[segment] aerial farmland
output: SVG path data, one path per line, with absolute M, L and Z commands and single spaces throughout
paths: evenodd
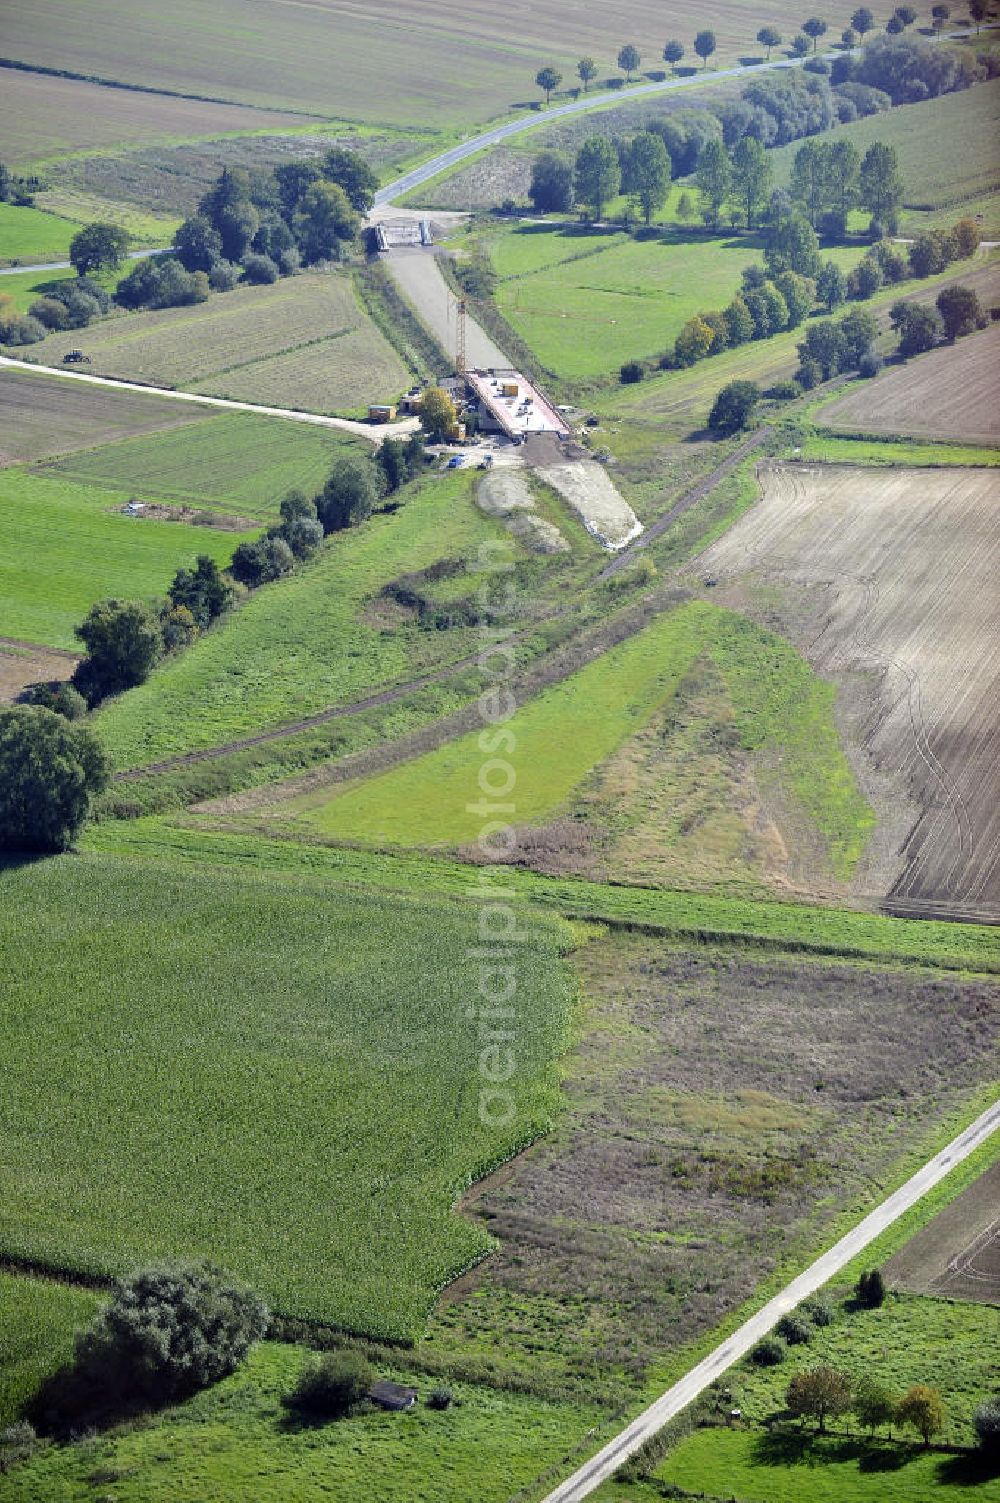
M 539 4 L 378 5 L 12 0 L 0 18 L 0 1209 L 0 1503 L 656 1503 L 927 1503 L 1000 1501 L 1000 672 L 1000 19 L 993 5 L 763 7 Z

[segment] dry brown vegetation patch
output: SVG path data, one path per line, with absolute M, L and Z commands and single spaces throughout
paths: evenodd
M 566 1113 L 551 1136 L 519 1159 L 512 1172 L 486 1186 L 469 1209 L 483 1217 L 502 1245 L 491 1264 L 465 1281 L 438 1317 L 445 1327 L 483 1342 L 502 1337 L 510 1364 L 612 1388 L 617 1374 L 639 1376 L 650 1362 L 710 1328 L 744 1299 L 790 1249 L 816 1246 L 829 1236 L 841 1211 L 877 1196 L 905 1154 L 923 1142 L 978 1082 L 988 1077 L 998 1028 L 994 988 L 978 981 L 709 950 L 693 952 L 645 937 L 618 933 L 589 942 L 575 957 L 584 995 L 577 1043 L 565 1063 Z

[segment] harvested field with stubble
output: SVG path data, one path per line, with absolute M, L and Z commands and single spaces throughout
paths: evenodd
M 589 1393 L 613 1392 L 618 1382 L 636 1383 L 738 1306 L 790 1251 L 827 1245 L 843 1212 L 876 1201 L 908 1154 L 916 1153 L 990 1075 L 999 1025 L 992 982 L 946 978 L 929 971 L 858 967 L 785 956 L 763 958 L 736 950 L 688 949 L 665 940 L 618 932 L 596 937 L 573 956 L 583 993 L 577 1044 L 564 1063 L 566 1113 L 548 1138 L 466 1201 L 502 1243 L 494 1259 L 449 1293 L 431 1328 L 435 1348 L 473 1349 L 494 1368 L 554 1381 L 576 1381 Z
M 123 391 L 19 371 L 0 367 L 0 466 L 21 461 L 36 461 L 160 430 L 184 427 L 205 418 L 205 413 L 159 396 Z
M 92 359 L 91 373 L 192 390 L 230 399 L 330 413 L 361 410 L 370 401 L 391 399 L 408 383 L 409 372 L 360 306 L 346 272 L 308 272 L 264 287 L 240 287 L 195 306 L 113 316 L 90 327 L 83 338 L 79 331 L 54 334 L 31 348 L 31 360 L 57 366 L 68 350 L 81 345 Z
M 996 1163 L 918 1232 L 884 1265 L 888 1286 L 917 1293 L 1000 1306 L 1000 1163 Z
M 185 98 L 176 98 L 98 85 L 82 81 L 3 69 L 0 93 L 0 138 L 4 146 L 4 161 L 16 167 L 61 153 L 127 142 L 131 144 L 167 138 L 219 135 L 228 132 L 302 127 L 303 116 Z M 72 66 L 60 52 L 55 66 Z M 104 63 L 86 71 L 104 73 L 108 63 Z M 120 21 L 125 34 L 130 29 L 125 16 Z M 10 48 L 5 34 L 5 52 Z M 84 28 L 90 23 L 81 16 Z
M 763 471 L 763 499 L 701 557 L 699 566 L 720 576 L 714 596 L 791 635 L 816 670 L 839 684 L 839 715 L 852 765 L 879 821 L 854 882 L 857 896 L 884 899 L 891 909 L 905 913 L 1000 918 L 1000 802 L 997 773 L 1000 733 L 995 716 L 1000 680 L 996 649 L 996 591 L 1000 478 L 993 470 L 953 469 L 890 471 L 774 464 Z
M 875 381 L 860 381 L 817 412 L 818 420 L 831 427 L 878 434 L 895 433 L 935 439 L 953 439 L 985 444 L 1000 443 L 1000 405 L 997 400 L 997 386 L 1000 375 L 1000 325 L 993 325 L 990 329 L 884 371 Z

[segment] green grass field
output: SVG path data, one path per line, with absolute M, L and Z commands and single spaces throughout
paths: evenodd
M 68 258 L 70 241 L 80 225 L 34 208 L 20 207 L 0 201 L 0 265 L 16 262 L 57 260 Z M 0 293 L 4 283 L 0 280 Z
M 97 1297 L 88 1290 L 47 1279 L 26 1277 L 0 1271 L 0 1431 L 15 1421 L 23 1404 L 33 1396 L 41 1381 L 72 1355 L 74 1331 L 88 1323 L 97 1305 Z
M 71 268 L 64 269 L 50 269 L 40 272 L 20 272 L 5 274 L 0 278 L 0 291 L 11 297 L 17 310 L 26 313 L 31 303 L 44 294 L 47 283 L 75 278 L 76 274 Z
M 965 215 L 984 212 L 983 237 L 996 238 L 1000 225 L 1000 81 L 995 80 L 966 91 L 907 106 L 838 127 L 824 136 L 824 141 L 851 140 L 862 154 L 874 140 L 895 146 L 905 187 L 901 233 L 908 236 L 932 225 L 949 225 Z M 778 184 L 787 184 L 799 142 L 769 152 Z
M 231 870 L 222 874 L 83 855 L 0 871 L 3 1030 L 14 1075 L 0 1111 L 6 1148 L 0 1176 L 0 1250 L 59 1268 L 113 1272 L 162 1255 L 207 1255 L 246 1277 L 281 1311 L 384 1337 L 416 1336 L 438 1287 L 485 1252 L 489 1237 L 451 1209 L 462 1187 L 543 1129 L 558 1103 L 555 1067 L 571 995 L 559 955 L 570 931 L 547 917 L 526 920 L 513 1027 L 518 1069 L 500 1127 L 480 1118 L 480 1023 L 467 1011 L 477 995 L 477 910 L 445 900 L 392 899 L 331 891 L 324 882 Z
M 114 442 L 72 455 L 46 467 L 46 474 L 59 474 L 73 480 L 123 489 L 141 496 L 270 519 L 276 515 L 281 498 L 293 486 L 311 495 L 321 489 L 335 459 L 349 450 L 367 455 L 370 447 L 346 433 L 242 413 L 211 415 L 173 431 Z
M 309 566 L 253 595 L 241 609 L 182 656 L 157 670 L 148 682 L 99 713 L 100 731 L 117 765 L 124 768 L 215 745 L 315 713 L 337 703 L 347 703 L 394 682 L 402 681 L 432 661 L 445 663 L 477 650 L 479 644 L 470 630 L 429 633 L 414 625 L 390 631 L 363 616 L 364 608 L 382 586 L 406 572 L 423 568 L 443 557 L 472 557 L 482 542 L 506 535 L 478 511 L 470 496 L 470 476 L 431 477 L 410 493 L 398 514 L 377 516 L 362 528 L 334 537 Z
M 532 1395 L 508 1393 L 460 1382 L 451 1384 L 456 1400 L 447 1412 L 434 1412 L 425 1403 L 436 1380 L 406 1371 L 405 1361 L 379 1374 L 418 1387 L 418 1406 L 402 1415 L 375 1410 L 332 1424 L 302 1427 L 286 1423 L 279 1399 L 293 1387 L 305 1357 L 301 1349 L 264 1343 L 237 1374 L 145 1427 L 42 1453 L 15 1474 L 22 1497 L 44 1503 L 91 1496 L 94 1476 L 113 1476 L 112 1494 L 117 1503 L 234 1503 L 265 1497 L 288 1503 L 327 1503 L 332 1498 L 384 1503 L 506 1503 L 548 1469 L 573 1453 L 594 1413 L 585 1406 L 547 1402 Z
M 40 364 L 59 365 L 68 349 L 81 346 L 92 359 L 91 373 L 192 390 L 238 400 L 328 413 L 366 411 L 368 402 L 395 398 L 408 383 L 408 374 L 399 357 L 360 307 L 349 275 L 344 271 L 309 272 L 262 287 L 242 286 L 195 306 L 117 315 L 91 325 L 87 330 L 53 334 L 31 348 L 30 358 Z
M 738 291 L 743 267 L 760 257 L 760 239 L 731 234 L 713 238 L 691 230 L 666 240 L 639 241 L 602 232 L 591 238 L 591 254 L 581 254 L 587 243 L 576 226 L 517 226 L 491 239 L 491 253 L 502 280 L 495 295 L 499 309 L 548 370 L 567 380 L 585 380 L 610 375 L 627 359 L 655 356 L 668 348 L 686 321 L 696 313 L 724 307 Z M 861 257 L 860 248 L 841 248 L 831 254 L 845 268 Z
M 511 866 L 503 875 L 518 901 L 539 903 L 568 917 L 614 921 L 693 938 L 883 961 L 920 964 L 987 974 L 1000 971 L 1000 939 L 993 927 L 933 920 L 912 921 L 842 909 L 786 902 L 750 900 L 549 877 Z M 469 895 L 470 867 L 457 862 L 400 851 L 391 854 L 266 838 L 263 832 L 190 827 L 157 818 L 91 826 L 84 836 L 87 849 L 133 854 L 147 860 L 178 859 L 196 864 L 250 866 L 269 871 L 323 875 L 325 880 L 373 890 Z
M 994 467 L 1000 463 L 1000 450 L 957 444 L 897 441 L 860 437 L 855 438 L 817 432 L 804 435 L 798 445 L 804 460 L 834 463 L 931 467 L 943 465 Z
M 740 737 L 748 751 L 770 744 L 782 746 L 784 774 L 827 840 L 837 874 L 848 875 L 860 855 L 873 822 L 838 743 L 832 716 L 833 688 L 817 680 L 786 643 L 707 603 L 691 603 L 664 617 L 525 705 L 508 724 L 517 745 L 504 751 L 516 775 L 511 819 L 519 825 L 537 825 L 554 815 L 586 778 L 672 696 L 683 675 L 703 652 L 714 657 L 730 691 Z M 404 845 L 455 845 L 476 838 L 484 816 L 466 807 L 476 800 L 477 774 L 485 753 L 474 733 L 373 779 L 291 801 L 289 808 L 301 814 L 303 826 L 327 837 Z
M 96 600 L 110 597 L 143 598 L 164 595 L 177 568 L 191 564 L 201 551 L 226 564 L 239 538 L 220 530 L 119 514 L 129 493 L 8 469 L 0 471 L 0 634 L 61 648 L 77 647 L 72 631 Z

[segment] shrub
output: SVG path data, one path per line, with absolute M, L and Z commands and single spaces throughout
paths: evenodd
M 76 1363 L 79 1376 L 100 1385 L 122 1405 L 171 1402 L 200 1390 L 233 1372 L 267 1331 L 268 1309 L 253 1292 L 209 1263 L 152 1266 L 119 1283 L 110 1304 L 101 1311 L 91 1329 L 78 1339 Z
M 295 558 L 289 544 L 281 537 L 268 536 L 255 541 L 241 543 L 235 551 L 230 567 L 234 579 L 252 589 L 273 581 L 290 572 L 294 568 Z
M 0 316 L 0 343 L 13 347 L 25 346 L 39 341 L 45 337 L 47 331 L 44 325 L 35 317 L 14 312 L 10 313 L 2 312 Z
M 750 1352 L 750 1360 L 759 1366 L 766 1367 L 779 1365 L 784 1359 L 786 1354 L 786 1345 L 776 1336 L 769 1336 L 760 1341 Z
M 330 1352 L 308 1359 L 293 1390 L 281 1400 L 285 1407 L 316 1420 L 343 1418 L 354 1412 L 365 1399 L 373 1381 L 373 1371 L 361 1355 L 347 1350 Z
M 866 1308 L 878 1308 L 883 1304 L 886 1296 L 886 1290 L 882 1274 L 878 1268 L 861 1273 L 856 1286 L 856 1297 L 859 1304 Z
M 61 683 L 45 683 L 34 685 L 25 698 L 25 702 L 51 711 L 69 720 L 78 720 L 86 714 L 87 706 L 83 696 L 68 682 Z
M 915 1384 L 907 1391 L 897 1405 L 896 1415 L 900 1424 L 908 1425 L 917 1430 L 924 1442 L 925 1446 L 929 1445 L 931 1436 L 943 1429 L 944 1411 L 940 1393 L 935 1389 L 923 1384 Z
M 215 561 L 208 555 L 198 555 L 194 569 L 179 569 L 168 591 L 172 604 L 188 608 L 197 624 L 203 630 L 214 619 L 230 607 L 233 601 L 233 587 L 221 572 Z
M 326 534 L 362 523 L 370 516 L 377 496 L 371 466 L 346 457 L 337 462 L 316 502 L 317 515 Z
M 622 365 L 620 372 L 620 384 L 636 384 L 642 381 L 644 374 L 643 364 L 637 360 L 633 360 Z
M 296 559 L 303 560 L 311 556 L 323 541 L 324 533 L 322 525 L 314 516 L 311 519 L 307 517 L 298 517 L 285 521 L 276 527 L 269 530 L 269 536 L 280 538 L 287 544 Z
M 0 1475 L 12 1469 L 15 1465 L 28 1459 L 38 1447 L 39 1441 L 34 1427 L 26 1421 L 19 1421 L 0 1432 Z
M 833 1323 L 834 1313 L 832 1305 L 824 1298 L 818 1296 L 804 1302 L 801 1307 L 801 1313 L 817 1327 L 828 1327 Z
M 209 286 L 212 291 L 223 292 L 233 290 L 241 278 L 242 270 L 240 266 L 230 261 L 221 259 L 214 262 L 208 273 Z
M 941 318 L 946 338 L 952 341 L 972 332 L 986 321 L 978 296 L 972 288 L 960 285 L 942 289 L 936 300 L 936 306 Z
M 764 393 L 769 399 L 777 401 L 788 401 L 793 400 L 801 395 L 803 389 L 795 379 L 784 379 L 776 382 Z
M 187 606 L 166 606 L 161 615 L 161 630 L 164 648 L 168 652 L 181 651 L 192 643 L 199 634 L 199 629 L 192 613 Z
M 870 379 L 877 375 L 883 367 L 883 360 L 881 355 L 873 345 L 863 354 L 858 362 L 858 374 L 865 379 Z
M 453 1392 L 449 1387 L 443 1386 L 432 1390 L 427 1399 L 428 1408 L 440 1411 L 446 1410 L 451 1407 L 453 1400 Z
M 246 281 L 255 285 L 263 285 L 272 284 L 278 280 L 279 274 L 278 264 L 268 256 L 256 253 L 252 253 L 244 257 L 242 264 Z
M 747 426 L 760 395 L 759 387 L 754 382 L 738 380 L 729 383 L 720 390 L 713 405 L 708 421 L 709 428 L 722 435 L 734 434 Z
M 822 368 L 816 359 L 807 355 L 802 358 L 795 378 L 798 384 L 806 391 L 814 389 L 823 379 L 823 372 Z
M 796 1312 L 792 1312 L 781 1319 L 776 1326 L 776 1332 L 788 1345 L 808 1344 L 812 1336 L 812 1326 L 808 1318 Z
M 67 328 L 70 322 L 70 316 L 65 303 L 59 299 L 45 296 L 35 300 L 29 307 L 29 316 L 35 318 L 49 330 L 61 330 Z
M 104 790 L 108 781 L 108 766 L 101 746 L 88 727 L 68 725 L 64 717 L 42 707 L 18 706 L 0 710 L 0 849 L 11 851 L 52 852 L 68 849 L 86 817 L 91 796 Z
M 159 619 L 144 602 L 111 599 L 95 603 L 82 624 L 75 629 L 75 634 L 87 649 L 87 656 L 78 666 L 73 676 L 73 683 L 92 706 L 109 695 L 118 693 L 144 682 L 162 653 L 163 645 Z
M 848 297 L 857 300 L 866 300 L 874 295 L 880 288 L 883 282 L 882 270 L 878 262 L 870 255 L 866 255 L 848 274 L 846 284 Z

